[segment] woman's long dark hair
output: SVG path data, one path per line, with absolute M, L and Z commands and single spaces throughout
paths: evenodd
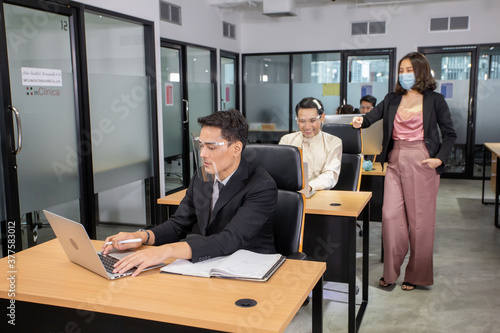
M 415 78 L 415 83 L 412 88 L 412 90 L 415 90 L 421 93 L 425 90 L 429 89 L 431 90 L 435 90 L 437 86 L 436 82 L 432 76 L 429 63 L 427 59 L 423 54 L 416 52 L 411 52 L 406 55 L 399 61 L 398 66 L 398 71 L 403 60 L 409 59 L 412 65 Z M 399 81 L 399 75 L 398 75 L 397 84 L 396 82 L 395 93 L 405 95 L 407 92 L 401 85 Z

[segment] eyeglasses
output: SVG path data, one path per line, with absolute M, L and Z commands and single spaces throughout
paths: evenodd
M 307 119 L 295 117 L 295 120 L 300 124 L 304 125 L 309 122 L 311 124 L 313 124 L 318 121 L 321 117 L 321 115 L 316 116 L 318 117 Z
M 194 139 L 193 137 L 193 146 L 201 151 L 205 147 L 210 150 L 215 150 L 217 147 L 226 145 L 229 146 L 233 143 L 231 142 L 205 142 L 200 140 L 199 137 L 195 137 Z

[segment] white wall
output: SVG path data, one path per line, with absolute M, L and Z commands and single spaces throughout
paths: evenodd
M 500 21 L 497 16 L 500 12 L 500 0 L 458 0 L 443 2 L 419 4 L 398 4 L 363 7 L 356 7 L 352 5 L 328 3 L 320 5 L 296 8 L 296 17 L 272 18 L 262 15 L 259 11 L 247 12 L 243 15 L 241 27 L 241 53 L 305 51 L 355 49 L 397 47 L 397 58 L 422 46 L 460 45 L 470 43 L 500 43 Z M 462 31 L 429 33 L 429 19 L 433 17 L 462 16 L 470 15 L 470 31 Z M 361 36 L 350 36 L 351 22 L 386 20 L 386 35 Z
M 222 22 L 224 21 L 239 26 L 242 14 L 241 12 L 228 9 L 223 9 L 209 5 L 207 0 L 167 0 L 167 2 L 181 6 L 182 10 L 182 26 L 162 21 L 160 24 L 160 29 L 161 37 L 177 41 L 230 51 L 240 53 L 240 43 L 241 39 L 238 26 L 236 30 L 236 39 L 227 38 L 223 37 L 223 29 Z

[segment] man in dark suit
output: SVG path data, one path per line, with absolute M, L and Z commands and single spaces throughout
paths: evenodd
M 131 233 L 120 233 L 105 240 L 113 244 L 103 247 L 104 255 L 114 248 L 121 250 L 139 247 L 141 242 L 121 244 L 117 242 L 128 239 L 141 238 L 143 244 L 158 246 L 129 255 L 118 263 L 114 272 L 121 273 L 139 264 L 133 276 L 139 274 L 144 268 L 160 263 L 169 258 L 190 259 L 195 262 L 230 254 L 239 249 L 245 249 L 261 253 L 275 253 L 272 219 L 277 200 L 277 188 L 275 182 L 262 167 L 254 165 L 240 156 L 247 142 L 248 124 L 239 111 L 233 109 L 229 111 L 220 111 L 197 120 L 202 125 L 200 136 L 194 140 L 193 144 L 200 149 L 200 164 L 197 173 L 201 170 L 203 174 L 214 181 L 208 182 L 198 175 L 194 176 L 176 212 L 169 220 L 149 230 L 141 230 Z M 195 225 L 198 224 L 199 234 L 189 234 Z

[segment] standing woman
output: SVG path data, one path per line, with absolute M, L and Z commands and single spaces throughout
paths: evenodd
M 444 165 L 453 147 L 456 137 L 449 109 L 443 95 L 435 92 L 436 83 L 431 74 L 429 63 L 424 55 L 415 52 L 405 55 L 399 62 L 399 74 L 395 91 L 386 95 L 383 101 L 364 116 L 353 118 L 353 128 L 366 128 L 383 117 L 383 150 L 381 156 L 381 162 L 389 161 L 385 177 L 382 222 L 384 257 L 384 273 L 378 284 L 383 287 L 387 287 L 396 282 L 400 275 L 400 269 L 410 246 L 410 255 L 402 286 L 402 290 L 413 290 L 417 285 L 428 286 L 433 285 L 433 253 L 435 229 L 436 205 L 440 176 L 444 171 Z M 439 136 L 438 125 L 441 132 L 441 141 Z

